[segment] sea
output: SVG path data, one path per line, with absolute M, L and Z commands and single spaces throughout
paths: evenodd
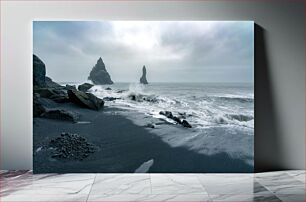
M 235 128 L 248 135 L 254 135 L 254 87 L 252 84 L 240 83 L 232 83 L 228 84 L 222 83 L 152 83 L 148 85 L 124 83 L 119 83 L 108 86 L 102 86 L 96 85 L 89 91 L 101 98 L 117 98 L 116 100 L 106 103 L 110 106 L 133 110 L 149 115 L 156 118 L 163 118 L 170 122 L 174 122 L 159 114 L 160 111 L 170 111 L 176 116 L 185 118 L 193 127 L 198 128 L 224 127 Z

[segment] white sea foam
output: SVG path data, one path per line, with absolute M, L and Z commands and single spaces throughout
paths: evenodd
M 169 122 L 173 123 L 173 120 L 169 119 L 159 114 L 160 111 L 171 111 L 176 116 L 178 116 L 188 120 L 194 127 L 201 128 L 214 127 L 224 125 L 229 125 L 250 128 L 254 128 L 254 106 L 252 94 L 249 92 L 240 92 L 238 87 L 237 93 L 222 93 L 222 90 L 227 91 L 226 87 L 219 87 L 216 94 L 212 91 L 215 89 L 209 89 L 207 93 L 202 89 L 192 89 L 193 86 L 180 88 L 181 87 L 174 87 L 167 89 L 167 84 L 162 84 L 159 86 L 147 86 L 140 84 L 130 84 L 125 86 L 125 91 L 119 92 L 120 88 L 111 85 L 112 90 L 106 90 L 106 86 L 94 86 L 90 91 L 100 98 L 111 97 L 117 98 L 118 99 L 107 103 L 107 105 L 114 106 L 122 108 L 135 110 L 154 117 L 164 119 Z

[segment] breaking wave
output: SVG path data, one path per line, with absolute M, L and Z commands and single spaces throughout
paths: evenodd
M 112 86 L 110 87 L 115 89 L 107 90 L 105 86 L 94 86 L 90 91 L 100 98 L 108 98 L 107 105 L 127 109 L 132 109 L 153 117 L 165 120 L 172 123 L 174 122 L 159 114 L 160 111 L 171 111 L 175 116 L 187 119 L 190 124 L 197 128 L 202 128 L 222 126 L 230 126 L 250 128 L 254 128 L 253 102 L 254 100 L 252 96 L 230 95 L 226 94 L 222 95 L 206 94 L 201 90 L 196 91 L 192 89 L 181 89 L 178 87 L 171 90 L 166 89 L 162 89 L 158 87 L 146 86 L 139 84 L 131 84 L 124 89 Z M 193 93 L 195 95 L 189 95 Z

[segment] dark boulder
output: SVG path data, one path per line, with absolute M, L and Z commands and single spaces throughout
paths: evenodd
M 132 95 L 134 94 L 128 96 L 131 100 L 136 101 L 136 95 Z
M 42 102 L 41 102 L 39 94 L 35 93 L 34 92 L 33 99 L 33 117 L 38 117 L 46 111 L 46 108 L 44 107 Z
M 150 123 L 145 126 L 148 128 L 153 128 L 151 129 L 155 128 L 154 124 L 153 124 Z
M 43 87 L 46 85 L 45 76 L 46 74 L 46 70 L 45 65 L 40 58 L 39 58 L 35 55 L 33 55 L 33 84 L 34 86 Z
M 101 109 L 104 105 L 104 101 L 102 99 L 98 98 L 92 94 L 91 93 L 87 93 L 80 91 L 68 90 L 68 94 L 69 98 L 70 101 L 84 107 L 91 109 L 97 110 Z
M 162 115 L 166 116 L 168 118 L 172 119 L 173 117 L 173 116 L 172 112 L 168 111 L 160 111 L 159 114 Z
M 40 116 L 42 117 L 52 119 L 62 120 L 67 121 L 77 122 L 77 121 L 79 118 L 79 114 L 69 111 L 61 109 L 48 109 Z
M 59 103 L 57 103 L 54 101 L 50 99 L 46 98 L 41 98 L 40 96 L 39 101 L 45 108 L 57 108 L 59 105 Z
M 92 81 L 94 84 L 98 85 L 113 84 L 113 81 L 112 81 L 110 76 L 105 67 L 105 65 L 101 57 L 100 57 L 97 62 L 96 64 L 91 71 L 89 76 L 88 79 Z
M 142 77 L 140 79 L 140 83 L 143 84 L 148 84 L 148 82 L 146 76 L 146 68 L 147 67 L 143 66 L 142 71 Z
M 175 116 L 173 116 L 172 119 L 173 120 L 180 124 L 182 124 L 182 122 L 180 118 Z
M 179 118 L 184 119 L 186 119 L 187 115 L 185 112 L 181 113 L 179 111 L 178 115 L 179 113 Z
M 104 90 L 113 90 L 109 87 L 108 87 Z
M 55 82 L 50 78 L 46 76 L 45 78 L 46 86 L 46 87 L 50 88 L 59 89 L 63 89 L 61 90 L 65 89 L 65 87 L 60 85 L 61 84 L 59 84 Z
M 47 98 L 59 103 L 61 103 L 68 102 L 69 100 L 68 96 L 65 90 L 50 88 L 34 88 L 34 93 L 38 93 L 42 98 Z
M 34 93 L 40 94 L 39 95 L 40 97 L 47 98 L 51 97 L 52 95 L 56 95 L 55 94 L 52 89 L 48 88 L 34 88 Z
M 182 120 L 178 117 L 173 115 L 172 112 L 168 111 L 160 111 L 159 114 L 164 116 L 170 119 L 183 126 L 184 127 L 188 128 L 192 128 L 192 127 L 186 120 Z
M 188 128 L 192 128 L 192 126 L 185 120 L 184 119 L 181 123 L 182 126 L 183 124 L 183 126 Z
M 88 90 L 94 86 L 95 85 L 93 85 L 89 83 L 84 83 L 78 86 L 78 88 L 79 91 L 87 92 Z
M 75 85 L 72 85 L 66 84 L 65 89 L 68 90 L 77 90 Z

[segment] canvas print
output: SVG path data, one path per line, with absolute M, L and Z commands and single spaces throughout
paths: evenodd
M 33 21 L 33 157 L 35 173 L 83 173 L 87 172 L 116 173 L 202 173 L 253 172 L 254 160 L 254 23 L 250 21 Z

